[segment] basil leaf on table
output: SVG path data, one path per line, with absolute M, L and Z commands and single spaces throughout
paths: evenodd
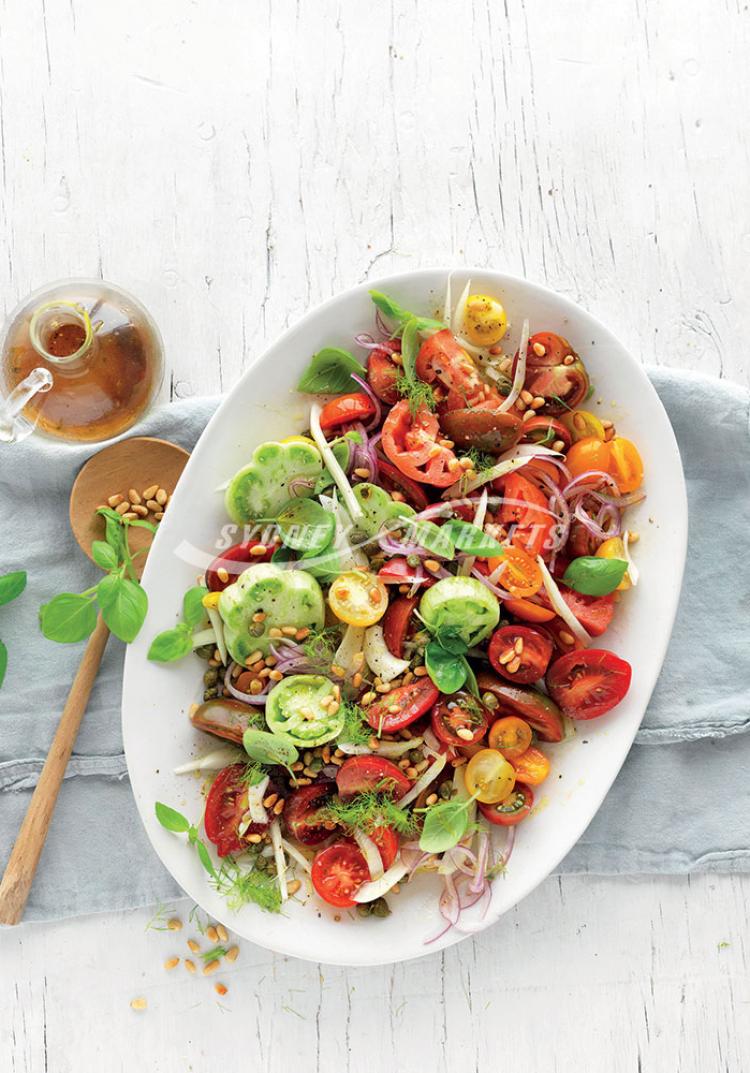
M 453 542 L 456 548 L 467 553 L 481 558 L 502 555 L 504 551 L 503 545 L 476 525 L 457 519 L 450 519 L 440 528 Z
M 314 394 L 327 394 L 344 392 L 356 386 L 351 379 L 352 373 L 362 376 L 366 375 L 366 370 L 349 351 L 334 347 L 325 347 L 314 355 L 309 366 L 297 384 L 297 391 Z
M 27 575 L 26 571 L 17 571 L 0 576 L 0 606 L 7 604 L 18 597 L 23 591 L 27 582 Z
M 126 643 L 132 642 L 137 635 L 144 621 L 148 608 L 148 600 L 145 590 L 137 583 L 118 574 L 110 574 L 101 579 L 96 590 L 99 604 L 105 624 L 115 636 Z
M 425 665 L 431 679 L 435 685 L 442 693 L 451 694 L 461 689 L 467 678 L 467 663 L 464 656 L 448 652 L 438 641 L 432 641 L 427 644 L 425 651 Z
M 43 635 L 48 639 L 61 643 L 73 643 L 86 639 L 93 631 L 96 625 L 97 615 L 96 605 L 92 595 L 63 593 L 54 597 L 51 601 L 40 608 L 40 624 Z
M 169 831 L 177 833 L 189 832 L 191 825 L 185 816 L 176 810 L 160 802 L 155 802 L 155 815 L 162 827 Z
M 468 808 L 472 798 L 462 801 L 447 801 L 433 806 L 426 810 L 423 828 L 419 841 L 419 846 L 422 851 L 428 853 L 442 853 L 452 848 L 460 842 L 467 830 L 469 821 Z
M 103 569 L 109 571 L 117 568 L 118 564 L 118 558 L 116 552 L 109 541 L 93 541 L 91 548 L 91 552 L 94 562 Z
M 569 587 L 582 594 L 594 596 L 601 596 L 609 594 L 616 590 L 628 569 L 628 563 L 624 560 L 585 556 L 574 559 L 568 566 L 561 581 Z
M 8 654 L 7 649 L 4 643 L 0 640 L 0 688 L 2 685 L 6 674 L 8 659 Z
M 193 628 L 201 624 L 206 617 L 206 610 L 203 604 L 203 599 L 206 595 L 208 591 L 206 587 L 202 585 L 197 585 L 187 590 L 183 599 L 183 620 L 186 626 Z
M 192 842 L 195 847 L 199 859 L 203 867 L 208 874 L 214 878 L 217 878 L 217 874 L 208 850 L 202 839 L 196 837 Z
M 150 661 L 166 663 L 176 661 L 185 657 L 192 651 L 192 636 L 191 629 L 184 623 L 180 623 L 175 627 L 162 632 L 155 637 L 150 646 L 147 657 Z

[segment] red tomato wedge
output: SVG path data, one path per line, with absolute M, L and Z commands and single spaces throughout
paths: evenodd
M 237 580 L 238 575 L 244 571 L 249 563 L 269 562 L 275 549 L 278 545 L 278 541 L 273 537 L 268 544 L 256 539 L 233 545 L 214 559 L 206 572 L 206 585 L 209 591 L 222 591 L 230 584 Z M 221 569 L 228 574 L 227 580 L 222 580 L 217 572 Z M 253 549 L 262 547 L 266 549 L 262 554 L 252 554 Z
M 600 649 L 586 649 L 570 652 L 562 656 L 551 665 L 547 673 L 546 682 L 549 693 L 569 718 L 586 720 L 601 716 L 617 705 L 627 693 L 631 681 L 632 671 L 630 664 L 609 651 Z
M 444 408 L 448 411 L 470 408 L 495 409 L 502 403 L 502 398 L 495 390 L 486 386 L 479 376 L 476 366 L 469 355 L 460 345 L 449 329 L 444 329 L 434 334 L 423 343 L 417 356 L 416 371 L 419 377 L 429 383 L 438 380 L 448 391 L 448 399 Z
M 519 473 L 512 473 L 503 479 L 503 501 L 499 514 L 499 521 L 504 524 L 516 524 L 511 542 L 520 546 L 531 556 L 535 557 L 545 550 L 548 539 L 554 520 L 549 509 L 547 498 L 535 485 Z
M 247 849 L 247 844 L 238 833 L 238 827 L 247 808 L 247 784 L 243 779 L 245 765 L 240 763 L 226 767 L 219 772 L 210 789 L 206 803 L 204 821 L 206 834 L 210 841 L 216 845 L 219 856 L 223 857 Z M 248 828 L 244 835 L 259 833 L 265 830 L 269 824 L 252 823 Z
M 399 837 L 392 827 L 379 827 L 369 832 L 369 836 L 378 848 L 384 869 L 388 869 L 394 861 L 398 851 L 400 843 Z M 356 841 L 347 836 L 344 841 L 357 845 Z
M 330 905 L 340 908 L 351 908 L 357 904 L 352 897 L 362 884 L 370 880 L 370 873 L 365 859 L 358 847 L 350 842 L 341 840 L 319 851 L 314 858 L 311 871 L 311 879 L 316 893 Z
M 390 602 L 382 621 L 383 634 L 386 645 L 392 654 L 398 658 L 403 658 L 403 645 L 406 638 L 411 621 L 413 612 L 419 601 L 419 597 L 411 597 L 403 596 Z M 382 579 L 382 571 L 378 574 Z
M 562 584 L 558 584 L 559 590 L 565 602 L 586 631 L 592 636 L 599 636 L 604 633 L 609 626 L 614 616 L 615 604 L 613 594 L 602 596 L 591 596 L 579 593 Z M 551 606 L 545 590 L 538 594 L 545 606 Z
M 418 511 L 426 509 L 429 503 L 425 490 L 416 482 L 405 476 L 397 467 L 379 457 L 379 477 L 378 482 L 388 493 L 397 492 L 404 496 L 405 501 Z
M 375 406 L 371 398 L 362 391 L 338 396 L 323 407 L 320 416 L 320 427 L 325 431 L 347 424 L 359 421 L 365 421 L 375 414 Z
M 370 354 L 367 369 L 367 380 L 374 393 L 385 403 L 392 405 L 399 401 L 400 396 L 396 386 L 401 371 L 391 358 L 387 350 L 373 350 Z
M 403 796 L 411 788 L 411 783 L 398 766 L 385 758 L 374 755 L 362 755 L 349 758 L 339 768 L 336 778 L 339 795 L 344 799 L 349 799 L 362 792 L 373 790 L 387 794 L 397 799 Z
M 382 696 L 366 710 L 368 724 L 378 732 L 391 733 L 408 726 L 427 712 L 438 701 L 440 693 L 429 677 L 425 676 L 414 681 L 407 685 L 399 687 Z M 390 711 L 395 706 L 397 711 Z
M 288 797 L 283 814 L 283 821 L 290 835 L 304 845 L 316 845 L 326 840 L 331 835 L 331 831 L 315 820 L 316 815 L 336 790 L 336 785 L 331 779 L 297 789 Z
M 477 675 L 478 686 L 483 699 L 485 693 L 492 696 L 498 702 L 491 714 L 496 718 L 514 715 L 526 721 L 543 741 L 561 742 L 564 732 L 564 725 L 561 711 L 557 704 L 545 694 L 530 687 L 516 686 L 500 678 L 493 672 L 481 669 Z
M 477 802 L 480 812 L 490 823 L 501 826 L 513 826 L 519 823 L 529 815 L 533 806 L 534 798 L 532 788 L 517 782 L 510 796 L 503 801 L 492 804 Z
M 488 657 L 495 670 L 510 681 L 524 685 L 532 684 L 544 675 L 553 653 L 553 644 L 547 635 L 529 626 L 508 625 L 497 629 L 492 636 L 488 649 Z M 517 647 L 521 647 L 521 652 L 517 652 Z
M 447 487 L 457 480 L 456 474 L 449 467 L 449 463 L 455 463 L 456 457 L 452 450 L 438 445 L 440 431 L 437 417 L 424 404 L 413 415 L 408 401 L 403 400 L 394 406 L 385 420 L 382 431 L 382 447 L 388 459 L 407 477 L 413 480 L 438 487 Z

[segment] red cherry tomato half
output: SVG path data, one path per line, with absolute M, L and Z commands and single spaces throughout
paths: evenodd
M 238 575 L 244 571 L 249 563 L 269 562 L 275 549 L 278 545 L 277 539 L 271 539 L 268 544 L 258 540 L 254 539 L 245 542 L 236 544 L 221 553 L 210 565 L 206 573 L 206 585 L 209 591 L 222 591 L 237 579 Z M 252 554 L 252 549 L 262 547 L 266 549 L 262 554 Z M 227 580 L 222 580 L 218 573 L 220 568 L 228 574 Z
M 348 394 L 341 395 L 327 403 L 323 408 L 320 415 L 320 427 L 325 431 L 347 424 L 359 421 L 364 421 L 375 414 L 375 405 L 368 395 L 363 392 L 355 392 Z
M 542 442 L 547 446 L 558 440 L 562 441 L 566 450 L 571 445 L 572 439 L 570 431 L 557 419 L 550 416 L 540 415 L 523 422 L 522 430 L 523 434 L 523 442 L 537 443 Z M 559 479 L 559 471 L 555 470 L 555 480 Z
M 516 523 L 511 542 L 523 548 L 530 556 L 535 557 L 545 549 L 554 520 L 549 509 L 547 498 L 536 486 L 519 473 L 512 473 L 503 479 L 503 502 L 499 515 L 499 521 L 505 525 Z
M 399 401 L 400 396 L 396 386 L 401 371 L 391 358 L 386 350 L 373 350 L 369 356 L 367 371 L 367 380 L 374 393 L 385 403 L 392 405 Z
M 204 819 L 204 825 L 207 837 L 216 845 L 219 856 L 223 857 L 247 848 L 247 844 L 238 833 L 238 827 L 247 809 L 247 784 L 243 779 L 245 764 L 234 764 L 221 770 L 212 785 L 207 798 Z M 268 824 L 253 823 L 248 828 L 244 835 L 260 833 L 266 829 Z
M 349 842 L 335 842 L 316 854 L 312 864 L 311 877 L 315 891 L 326 903 L 339 908 L 351 908 L 357 904 L 352 897 L 362 884 L 369 881 L 370 876 L 366 860 L 357 846 Z
M 579 593 L 560 583 L 559 589 L 564 601 L 587 632 L 592 636 L 599 636 L 605 632 L 613 619 L 615 606 L 613 594 L 602 596 L 592 596 Z M 551 606 L 550 602 L 545 590 L 541 590 L 539 597 L 546 606 Z
M 416 580 L 417 568 L 410 566 L 406 559 L 402 557 L 394 557 L 386 562 L 378 572 L 378 577 L 386 584 L 419 584 L 434 583 L 435 579 L 428 576 L 422 581 Z
M 386 645 L 392 654 L 399 659 L 403 657 L 403 647 L 412 619 L 412 614 L 419 601 L 419 597 L 411 597 L 403 596 L 390 602 L 382 621 L 383 634 Z M 382 570 L 378 576 L 382 577 Z
M 528 816 L 533 806 L 534 798 L 532 789 L 520 783 L 516 783 L 509 797 L 500 802 L 489 804 L 478 802 L 479 809 L 482 814 L 490 823 L 501 826 L 513 826 L 519 823 Z
M 405 476 L 397 467 L 379 457 L 378 464 L 379 473 L 378 482 L 388 493 L 396 492 L 404 496 L 405 501 L 418 511 L 425 510 L 430 503 L 424 489 L 416 482 Z
M 510 681 L 523 685 L 532 684 L 544 675 L 553 653 L 553 645 L 549 637 L 538 630 L 527 626 L 508 625 L 497 629 L 492 636 L 488 649 L 488 657 L 495 670 Z M 516 651 L 520 646 L 521 652 Z
M 474 745 L 484 737 L 489 725 L 489 714 L 486 708 L 470 694 L 460 690 L 449 698 L 443 697 L 433 708 L 431 714 L 431 725 L 434 735 L 444 744 L 454 747 Z
M 407 685 L 399 687 L 384 695 L 367 709 L 367 720 L 370 726 L 378 732 L 391 733 L 408 726 L 428 711 L 439 699 L 439 691 L 428 676 L 424 676 Z M 395 706 L 397 711 L 390 711 Z
M 485 693 L 497 702 L 492 711 L 492 716 L 497 719 L 507 716 L 517 716 L 526 721 L 535 731 L 539 738 L 545 741 L 558 742 L 562 740 L 564 732 L 564 724 L 562 714 L 557 704 L 545 694 L 532 688 L 512 685 L 488 670 L 480 670 L 477 675 L 478 684 L 480 695 L 484 698 Z
M 398 798 L 402 797 L 411 788 L 411 782 L 395 764 L 385 758 L 374 755 L 362 755 L 349 758 L 339 768 L 336 779 L 339 795 L 344 799 L 349 799 L 362 792 L 373 790 Z
M 336 790 L 336 784 L 330 780 L 315 783 L 309 786 L 299 788 L 292 793 L 287 800 L 283 815 L 283 821 L 290 835 L 304 845 L 318 845 L 331 835 L 331 831 L 321 823 L 315 821 L 316 815 Z
M 369 836 L 378 848 L 384 869 L 389 868 L 394 861 L 398 852 L 400 841 L 398 836 L 392 827 L 379 827 L 369 832 Z M 356 845 L 356 841 L 352 838 L 347 837 L 343 841 Z
M 586 649 L 567 653 L 562 656 L 551 665 L 547 673 L 546 682 L 549 693 L 567 716 L 576 719 L 591 719 L 601 716 L 617 705 L 627 693 L 630 684 L 632 672 L 630 664 L 609 651 L 598 649 Z

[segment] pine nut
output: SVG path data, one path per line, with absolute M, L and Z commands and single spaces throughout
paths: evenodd
M 232 962 L 236 961 L 239 955 L 239 948 L 236 944 L 227 950 L 225 957 L 228 962 Z
M 563 362 L 564 365 L 572 365 L 575 361 L 575 357 L 571 354 L 564 357 Z
M 465 741 L 469 741 L 473 738 L 473 734 L 471 730 L 465 727 L 460 727 L 455 731 L 458 737 Z
M 177 931 L 181 930 L 183 926 L 182 921 L 178 918 L 171 918 L 167 924 L 168 929 L 172 931 Z
M 414 668 L 413 673 L 415 677 L 421 677 L 425 676 L 428 672 L 426 666 L 421 665 Z
M 268 549 L 265 544 L 259 544 L 250 549 L 250 555 L 259 557 L 266 554 Z
M 376 693 L 372 691 L 368 691 L 361 697 L 360 702 L 363 707 L 370 705 L 376 698 Z
M 147 1009 L 147 1000 L 142 997 L 132 999 L 130 1004 L 131 1008 L 139 1011 Z
M 128 521 L 137 520 L 139 516 L 133 511 L 128 510 L 121 515 L 123 519 Z
M 438 795 L 436 793 L 432 793 L 426 798 L 425 803 L 428 806 L 430 806 L 437 803 L 438 799 Z
M 285 805 L 285 799 L 281 798 L 276 803 L 273 808 L 274 815 L 278 816 L 283 812 Z
M 520 397 L 523 401 L 528 407 L 532 402 L 534 397 L 530 391 L 523 389 L 520 393 Z
M 363 467 L 358 467 L 353 470 L 353 474 L 364 480 L 369 480 L 371 475 L 370 470 Z
M 559 634 L 559 638 L 562 643 L 567 644 L 573 644 L 575 640 L 573 635 L 566 631 L 561 631 Z
M 132 507 L 133 512 L 142 518 L 147 516 L 149 512 L 148 512 L 147 508 L 140 504 L 133 504 Z
M 513 674 L 517 672 L 520 667 L 521 662 L 519 657 L 515 656 L 506 666 L 508 673 Z
M 363 679 L 361 672 L 356 672 L 353 676 L 352 680 L 352 684 L 354 688 L 358 688 L 361 686 Z
M 279 638 L 283 636 L 280 628 L 276 627 L 271 627 L 269 630 L 269 637 L 274 639 Z
M 369 738 L 368 745 L 369 749 L 374 752 L 378 751 L 380 747 L 380 743 L 378 739 L 374 735 Z
M 154 514 L 154 519 L 156 522 L 160 522 L 163 518 L 164 517 L 164 513 L 163 511 L 159 511 Z
M 282 627 L 282 634 L 289 637 L 293 637 L 296 635 L 297 629 L 296 627 L 287 625 Z
M 255 613 L 252 617 L 252 621 L 255 623 L 262 623 L 265 619 L 267 617 L 265 612 L 260 611 Z
M 278 799 L 278 793 L 273 793 L 263 800 L 263 807 L 267 809 L 271 809 Z
M 424 561 L 424 565 L 430 572 L 437 573 L 440 569 L 440 564 L 437 560 L 431 559 L 427 559 Z
M 112 508 L 115 508 L 119 505 L 124 502 L 124 496 L 118 493 L 109 497 L 107 500 L 108 505 Z
M 223 997 L 223 996 L 227 994 L 227 987 L 222 983 L 216 983 L 214 986 L 216 993 Z
M 254 833 L 248 836 L 248 842 L 255 845 L 259 844 L 262 840 L 262 836 L 258 833 Z
M 502 346 L 499 344 L 495 344 L 489 348 L 489 353 L 494 356 L 499 356 L 502 352 Z
M 214 959 L 206 964 L 203 969 L 203 975 L 210 975 L 217 971 L 220 966 L 220 962 L 218 959 Z
M 543 396 L 535 396 L 532 401 L 531 406 L 534 410 L 539 409 L 545 405 L 545 400 Z
M 148 499 L 146 502 L 147 509 L 153 512 L 157 512 L 161 510 L 161 506 L 156 501 L 152 499 Z
M 160 506 L 164 506 L 166 503 L 168 498 L 168 494 L 165 489 L 159 488 L 154 497 L 156 501 Z
M 212 943 L 216 943 L 218 940 L 218 933 L 215 926 L 211 925 L 206 930 L 206 936 Z
M 514 650 L 516 654 L 521 655 L 523 651 L 524 647 L 524 643 L 523 638 L 518 638 L 515 642 L 514 646 Z
M 522 421 L 526 421 L 535 416 L 535 412 L 533 409 L 529 409 L 523 414 Z
M 405 502 L 405 496 L 401 493 L 395 490 L 390 493 L 390 495 L 393 501 L 400 502 Z
M 145 500 L 153 499 L 157 492 L 159 487 L 157 484 L 153 484 L 143 491 L 142 498 Z
M 543 357 L 546 353 L 546 348 L 541 343 L 535 342 L 533 345 L 533 350 L 536 356 Z
M 180 960 L 179 957 L 171 957 L 164 962 L 164 966 L 165 970 L 170 971 L 178 965 Z
M 200 944 L 195 940 L 191 938 L 186 942 L 191 952 L 196 953 L 200 951 Z
M 194 962 L 189 959 L 185 959 L 184 964 L 185 968 L 189 973 L 194 974 L 196 971 L 196 966 Z
M 640 538 L 639 532 L 635 531 L 628 531 L 628 538 L 629 544 L 637 543 Z
M 221 943 L 226 943 L 228 939 L 228 933 L 226 927 L 222 924 L 217 924 L 216 928 L 218 939 Z
M 118 514 L 122 515 L 130 510 L 130 505 L 128 501 L 122 501 L 114 508 Z
M 282 672 L 275 669 L 268 672 L 268 678 L 273 681 L 278 682 L 282 680 L 283 676 Z
M 142 501 L 141 497 L 135 488 L 131 488 L 128 492 L 128 498 L 131 504 L 136 505 L 140 505 Z
M 289 896 L 293 896 L 295 894 L 300 890 L 301 886 L 301 880 L 293 880 L 287 884 L 287 892 Z
M 564 451 L 565 445 L 563 440 L 555 440 L 552 445 L 552 449 L 557 452 L 561 452 Z
M 413 780 L 417 778 L 417 772 L 415 768 L 411 766 L 409 766 L 404 769 L 404 773 L 409 779 Z
M 305 640 L 310 634 L 310 629 L 306 627 L 297 630 L 295 634 L 295 639 L 300 642 Z
M 504 666 L 510 662 L 514 657 L 515 653 L 513 648 L 508 648 L 498 659 L 499 663 Z

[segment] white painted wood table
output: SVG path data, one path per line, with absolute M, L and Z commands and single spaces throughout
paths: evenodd
M 61 276 L 101 274 L 137 291 L 161 324 L 169 357 L 165 391 L 171 398 L 226 389 L 272 338 L 309 306 L 354 282 L 392 270 L 439 262 L 488 264 L 544 281 L 597 312 L 645 362 L 693 368 L 748 382 L 746 297 L 750 289 L 750 226 L 748 113 L 750 16 L 741 0 L 625 0 L 621 4 L 546 0 L 394 0 L 382 4 L 304 0 L 130 0 L 4 0 L 0 6 L 1 292 L 7 310 L 32 287 Z M 146 931 L 147 911 L 18 929 L 0 934 L 0 1070 L 21 1073 L 253 1070 L 578 1070 L 739 1073 L 750 1068 L 750 990 L 748 986 L 748 877 L 551 879 L 489 933 L 438 956 L 387 970 L 320 969 L 243 944 L 239 960 L 221 977 L 230 989 L 220 1001 L 209 979 L 163 972 L 163 958 L 183 951 L 186 934 Z M 149 1009 L 135 1014 L 128 1003 L 143 994 Z

